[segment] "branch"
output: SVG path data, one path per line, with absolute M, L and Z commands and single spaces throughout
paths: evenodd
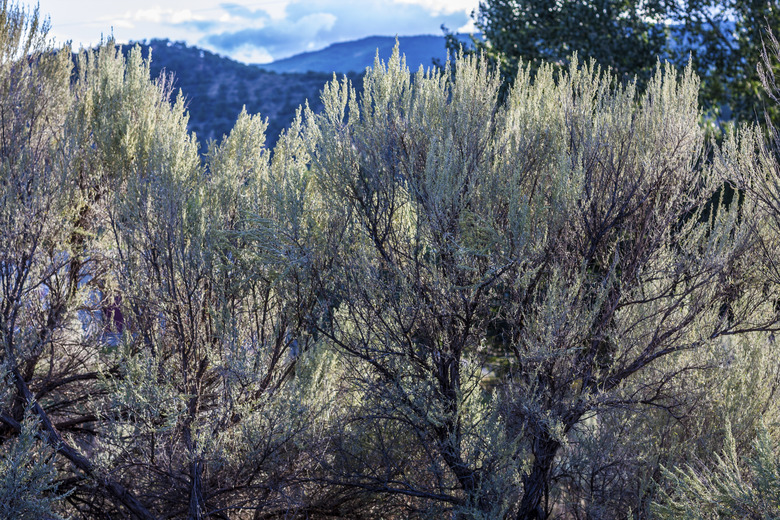
M 17 368 L 13 368 L 12 372 L 17 388 L 22 396 L 32 405 L 32 409 L 38 416 L 41 422 L 41 427 L 45 431 L 47 440 L 50 446 L 65 457 L 78 468 L 94 479 L 96 483 L 106 491 L 117 502 L 123 505 L 137 518 L 143 520 L 153 520 L 157 519 L 132 493 L 117 482 L 105 475 L 101 475 L 98 469 L 85 457 L 67 443 L 63 439 L 45 411 L 35 399 Z M 0 420 L 20 432 L 21 425 L 3 412 Z

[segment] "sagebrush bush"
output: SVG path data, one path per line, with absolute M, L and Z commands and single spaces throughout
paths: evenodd
M 5 473 L 0 491 L 33 506 L 34 515 L 153 518 L 444 518 L 648 517 L 651 502 L 685 495 L 694 474 L 678 469 L 698 458 L 705 467 L 724 437 L 741 443 L 777 413 L 769 393 L 778 382 L 770 335 L 777 321 L 776 158 L 759 132 L 745 127 L 708 151 L 697 102 L 699 83 L 690 66 L 681 73 L 661 63 L 642 92 L 588 61 L 572 58 L 570 67 L 523 68 L 504 99 L 496 73 L 478 56 L 458 57 L 442 70 L 409 72 L 399 50 L 369 71 L 360 90 L 336 78 L 323 88 L 321 113 L 304 108 L 271 150 L 265 145 L 266 120 L 241 113 L 232 131 L 200 154 L 196 137 L 187 130 L 186 101 L 171 92 L 168 78 L 149 79 L 149 62 L 136 47 L 125 56 L 110 42 L 72 58 L 69 49 L 52 50 L 33 16 L 4 1 L 0 10 L 0 334 L 5 381 L 0 394 L 0 459 L 24 470 Z M 727 437 L 721 418 L 729 417 L 738 435 Z

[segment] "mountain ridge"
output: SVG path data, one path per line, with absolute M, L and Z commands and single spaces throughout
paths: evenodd
M 267 145 L 272 146 L 282 131 L 290 125 L 298 108 L 306 102 L 316 112 L 321 109 L 320 92 L 334 74 L 345 74 L 359 91 L 365 69 L 372 64 L 377 53 L 385 62 L 390 56 L 396 41 L 395 37 L 373 36 L 350 42 L 340 42 L 324 49 L 290 57 L 279 61 L 288 64 L 276 68 L 289 70 L 272 70 L 266 65 L 245 64 L 186 43 L 160 39 L 131 43 L 124 52 L 139 44 L 145 57 L 151 51 L 151 73 L 154 78 L 166 73 L 172 75 L 174 88 L 183 92 L 190 116 L 189 129 L 196 133 L 203 153 L 207 151 L 209 142 L 229 133 L 242 109 L 268 119 Z M 401 52 L 406 55 L 409 68 L 413 70 L 422 65 L 426 68 L 433 65 L 433 59 L 447 59 L 443 36 L 398 37 Z M 319 59 L 319 67 L 306 66 L 308 70 L 300 71 L 303 64 L 316 64 Z M 344 58 L 344 52 L 352 52 L 351 61 Z M 330 70 L 334 64 L 342 64 L 339 68 Z M 358 63 L 366 65 L 359 68 L 353 66 Z
M 269 63 L 255 65 L 262 69 L 279 73 L 305 73 L 309 72 L 340 73 L 354 72 L 363 73 L 367 67 L 372 66 L 377 55 L 384 61 L 389 60 L 397 41 L 401 52 L 406 58 L 407 66 L 414 72 L 420 65 L 425 69 L 434 65 L 434 60 L 444 62 L 448 56 L 444 37 L 432 35 L 394 36 L 378 36 L 374 35 L 356 40 L 334 43 L 322 49 L 298 54 Z M 465 46 L 471 41 L 468 34 L 458 34 L 458 38 Z

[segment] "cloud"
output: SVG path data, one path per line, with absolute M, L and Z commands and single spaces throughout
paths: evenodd
M 479 30 L 476 25 L 474 19 L 470 18 L 466 24 L 462 26 L 455 29 L 455 32 L 460 33 L 464 33 L 471 34 L 479 32 Z
M 183 9 L 163 8 L 159 6 L 155 6 L 147 9 L 139 9 L 135 11 L 128 11 L 118 17 L 105 17 L 104 19 L 116 25 L 125 26 L 135 26 L 135 24 L 167 24 L 176 25 L 201 21 L 205 21 L 209 18 L 203 15 L 196 15 L 191 9 Z
M 311 13 L 294 20 L 286 20 L 256 29 L 245 29 L 234 32 L 226 32 L 208 37 L 207 41 L 216 46 L 227 50 L 231 50 L 242 45 L 253 44 L 265 46 L 283 46 L 300 42 L 302 35 L 308 35 L 316 38 L 319 34 L 329 31 L 336 21 L 336 17 L 329 13 Z
M 391 35 L 441 34 L 441 24 L 451 28 L 466 27 L 469 21 L 468 6 L 474 2 L 439 0 L 395 0 L 395 4 L 382 0 L 364 0 L 358 10 L 353 2 L 342 0 L 292 0 L 284 5 L 284 14 L 273 19 L 264 9 L 253 10 L 239 4 L 222 4 L 221 8 L 232 17 L 242 20 L 229 26 L 218 24 L 224 29 L 204 37 L 200 43 L 218 52 L 230 54 L 241 48 L 245 54 L 253 47 L 270 57 L 277 59 L 305 51 L 324 47 L 331 43 L 356 39 L 372 35 Z
M 209 45 L 219 50 L 233 54 L 236 50 L 241 49 L 243 54 L 262 54 L 265 58 L 257 63 L 272 61 L 276 55 L 292 54 L 301 51 L 306 43 L 305 39 L 321 40 L 332 29 L 337 20 L 336 16 L 330 13 L 320 13 L 307 14 L 295 19 L 286 19 L 257 28 L 249 28 L 231 32 L 224 32 L 206 37 L 204 41 Z M 257 48 L 256 52 L 250 51 L 252 47 Z
M 424 8 L 434 15 L 460 13 L 470 13 L 479 6 L 477 2 L 473 0 L 393 0 L 394 3 L 401 4 L 407 4 L 416 5 Z
M 332 43 L 358 39 L 373 35 L 400 36 L 422 34 L 441 34 L 441 24 L 452 30 L 468 27 L 470 9 L 477 6 L 478 0 L 362 0 L 359 4 L 353 0 L 169 0 L 161 4 L 158 0 L 135 0 L 132 10 L 123 5 L 117 12 L 118 4 L 101 0 L 72 0 L 82 6 L 77 12 L 91 12 L 91 17 L 78 16 L 60 0 L 40 0 L 44 10 L 48 4 L 60 13 L 54 19 L 56 36 L 64 41 L 70 39 L 83 43 L 95 42 L 99 34 L 111 31 L 118 41 L 163 38 L 183 41 L 246 62 L 261 63 L 303 52 L 322 48 Z
M 205 33 L 217 33 L 225 31 L 228 28 L 240 27 L 240 30 L 253 29 L 258 29 L 263 27 L 274 20 L 275 16 L 264 9 L 259 9 L 253 10 L 243 5 L 234 3 L 224 3 L 213 9 L 214 13 L 212 16 L 182 21 L 176 25 L 180 27 L 184 27 Z
M 246 6 L 241 4 L 231 3 L 221 3 L 220 8 L 229 13 L 238 17 L 247 19 L 258 18 L 267 18 L 269 13 L 262 9 L 253 10 Z
M 242 62 L 259 64 L 268 63 L 274 60 L 265 48 L 257 47 L 253 45 L 242 45 L 235 48 L 231 53 L 231 58 Z
M 281 16 L 278 16 L 279 12 L 278 9 L 271 11 L 268 7 L 256 9 L 254 10 L 247 6 L 235 3 L 223 3 L 218 6 L 227 13 L 239 19 L 243 19 L 247 20 L 258 19 L 267 20 L 273 17 L 274 12 L 278 13 L 274 18 L 284 18 L 284 9 L 281 10 Z M 286 2 L 282 3 L 286 6 Z

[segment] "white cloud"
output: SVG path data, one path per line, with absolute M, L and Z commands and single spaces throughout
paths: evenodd
M 180 23 L 191 21 L 198 19 L 198 18 L 194 16 L 191 10 L 187 9 L 180 11 L 176 11 L 172 14 L 171 18 L 171 22 L 175 24 Z
M 106 20 L 107 24 L 108 22 L 112 28 L 118 28 L 131 29 L 135 27 L 135 24 L 131 20 L 125 19 L 118 19 L 116 20 Z
M 465 12 L 469 14 L 478 7 L 478 0 L 393 0 L 394 3 L 418 5 L 428 10 L 434 15 L 459 13 L 460 12 Z
M 313 32 L 332 29 L 339 17 L 331 13 L 313 13 L 303 17 L 294 24 L 294 26 Z
M 59 41 L 73 40 L 76 46 L 97 44 L 101 34 L 112 34 L 119 41 L 165 38 L 184 41 L 191 45 L 200 45 L 242 61 L 253 62 L 267 61 L 268 55 L 278 59 L 300 52 L 324 47 L 331 43 L 376 35 L 441 34 L 441 24 L 451 29 L 463 30 L 470 27 L 468 15 L 478 4 L 478 0 L 363 0 L 358 4 L 353 0 L 164 0 L 135 0 L 129 10 L 129 4 L 100 0 L 39 0 L 41 11 L 52 15 L 53 35 Z
M 271 0 L 263 4 L 263 9 L 269 16 L 273 20 L 280 20 L 285 19 L 287 15 L 286 11 L 287 7 L 291 2 L 291 0 L 279 0 L 275 1 Z
M 454 31 L 458 33 L 463 33 L 470 34 L 478 32 L 478 29 L 475 24 L 473 19 L 469 19 L 469 21 L 464 25 L 458 28 Z
M 121 15 L 117 16 L 104 16 L 99 19 L 100 22 L 115 28 L 124 28 L 133 29 L 140 26 L 148 26 L 149 24 L 160 25 L 173 25 L 196 22 L 204 22 L 209 20 L 209 17 L 202 14 L 197 14 L 189 9 L 179 9 L 163 8 L 159 6 L 146 9 L 141 9 L 134 11 L 127 11 Z
M 163 21 L 165 13 L 172 10 L 164 10 L 158 6 L 154 8 L 145 10 L 138 10 L 134 12 L 127 12 L 122 19 L 127 20 L 127 19 L 139 22 L 161 23 Z
M 231 51 L 231 58 L 246 63 L 250 63 L 263 64 L 272 62 L 274 58 L 264 47 L 259 47 L 249 44 L 245 44 Z

